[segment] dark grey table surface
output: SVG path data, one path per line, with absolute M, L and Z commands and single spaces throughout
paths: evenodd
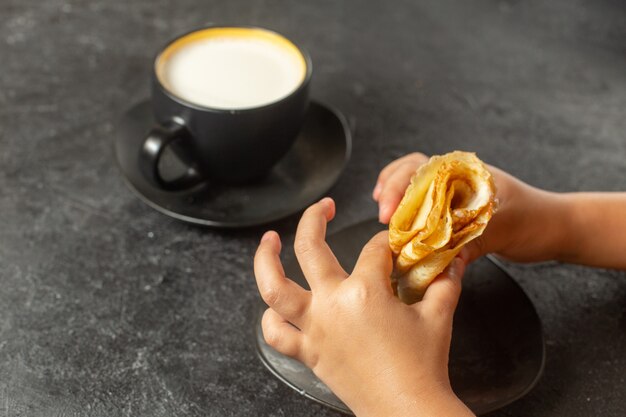
M 257 299 L 251 260 L 263 227 L 240 231 L 218 231 L 185 225 L 148 208 L 126 188 L 115 166 L 112 149 L 116 121 L 128 106 L 148 96 L 148 76 L 154 52 L 173 35 L 209 22 L 253 24 L 280 30 L 309 49 L 315 63 L 313 96 L 342 110 L 355 128 L 353 158 L 331 193 L 339 209 L 331 231 L 374 216 L 377 208 L 369 196 L 379 169 L 391 160 L 410 151 L 440 153 L 455 149 L 475 150 L 485 160 L 507 170 L 533 185 L 553 190 L 626 190 L 626 3 L 618 0 L 488 1 L 229 1 L 71 1 L 1 0 L 0 5 L 0 416 L 337 416 L 289 389 L 264 370 L 252 347 L 251 331 Z M 491 416 L 625 416 L 626 405 L 626 276 L 620 272 L 549 263 L 507 267 L 535 304 L 545 328 L 547 359 L 544 376 L 531 394 Z M 297 220 L 295 216 L 271 225 L 291 241 Z

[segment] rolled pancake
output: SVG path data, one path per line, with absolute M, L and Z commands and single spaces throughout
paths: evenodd
M 455 151 L 444 155 L 431 157 L 428 163 L 420 167 L 413 176 L 404 196 L 389 223 L 389 244 L 394 256 L 394 267 L 392 277 L 394 289 L 401 300 L 409 305 L 420 300 L 429 284 L 440 274 L 459 252 L 464 245 L 482 234 L 496 207 L 495 195 L 496 191 L 492 176 L 483 162 L 473 153 Z

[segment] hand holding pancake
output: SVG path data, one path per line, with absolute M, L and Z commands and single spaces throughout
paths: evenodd
M 265 234 L 256 253 L 254 267 L 260 293 L 270 308 L 265 313 L 262 324 L 265 339 L 275 350 L 299 360 L 309 367 L 359 416 L 414 416 L 419 410 L 419 415 L 428 416 L 453 415 L 473 415 L 453 393 L 449 383 L 447 366 L 452 327 L 452 319 L 460 293 L 464 263 L 459 259 L 432 283 L 421 302 L 410 306 L 403 303 L 394 296 L 389 277 L 392 270 L 392 259 L 387 232 L 377 233 L 363 249 L 352 274 L 345 273 L 325 241 L 326 223 L 334 217 L 335 207 L 332 200 L 325 199 L 307 209 L 300 221 L 294 245 L 299 263 L 312 291 L 307 291 L 285 276 L 279 257 L 280 239 L 274 231 Z
M 541 261 L 558 258 L 564 229 L 555 213 L 563 213 L 563 202 L 561 196 L 530 186 L 496 167 L 487 165 L 486 167 L 492 175 L 496 190 L 497 208 L 483 233 L 466 243 L 458 255 L 468 263 L 488 253 L 494 253 L 512 261 L 525 262 Z M 379 220 L 384 224 L 388 223 L 399 205 L 414 175 L 419 168 L 428 162 L 429 158 L 421 153 L 412 153 L 390 163 L 381 172 L 372 196 L 379 204 Z

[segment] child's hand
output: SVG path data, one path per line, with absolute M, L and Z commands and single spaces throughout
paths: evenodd
M 490 222 L 482 235 L 469 243 L 460 254 L 468 263 L 485 254 L 493 252 L 511 260 L 524 262 L 546 260 L 558 257 L 559 242 L 565 228 L 561 222 L 562 203 L 557 194 L 544 191 L 530 186 L 495 167 L 487 166 L 493 175 L 497 191 L 498 207 Z M 381 172 L 373 192 L 373 198 L 379 203 L 379 219 L 382 223 L 387 224 L 402 198 L 416 169 L 428 161 L 428 157 L 420 153 L 412 153 L 390 163 Z
M 255 256 L 255 273 L 260 293 L 270 307 L 264 314 L 262 325 L 266 342 L 280 352 L 298 359 L 309 367 L 359 416 L 473 415 L 451 391 L 447 370 L 453 315 L 460 293 L 464 262 L 457 257 L 449 269 L 432 283 L 421 302 L 408 307 L 393 295 L 389 279 L 392 267 L 387 232 L 377 233 L 363 249 L 352 274 L 347 274 L 339 264 L 325 240 L 326 223 L 334 217 L 335 209 L 334 202 L 329 197 L 312 206 L 304 213 L 298 227 L 295 243 L 296 256 L 311 288 L 308 292 L 286 277 L 279 258 L 281 246 L 279 236 L 274 232 L 266 232 Z

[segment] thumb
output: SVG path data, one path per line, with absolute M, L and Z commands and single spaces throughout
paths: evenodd
M 451 263 L 430 285 L 427 289 L 421 302 L 416 304 L 421 304 L 421 308 L 431 311 L 432 314 L 446 319 L 451 319 L 455 310 L 460 296 L 462 285 L 462 279 L 465 269 L 465 262 L 456 256 Z
M 472 262 L 484 255 L 488 253 L 486 249 L 486 244 L 484 236 L 482 235 L 467 243 L 460 251 L 458 256 L 467 264 Z

